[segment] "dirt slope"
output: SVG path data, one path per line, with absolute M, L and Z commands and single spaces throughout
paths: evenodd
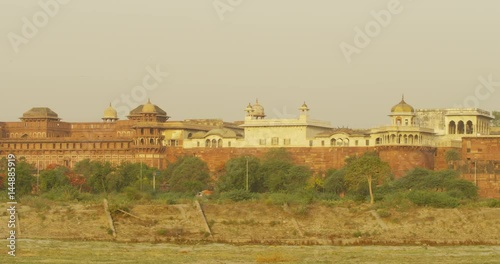
M 147 204 L 131 206 L 127 213 L 116 211 L 112 214 L 117 234 L 117 241 L 131 242 L 142 241 L 168 241 L 203 240 L 239 243 L 317 244 L 500 244 L 500 208 L 472 208 L 450 209 L 413 208 L 402 211 L 392 210 L 375 210 L 367 205 L 329 206 L 317 204 L 306 207 L 300 206 L 280 206 L 258 202 L 239 202 L 222 204 L 206 203 L 202 206 L 212 233 L 207 232 L 205 223 L 201 213 L 194 204 L 167 205 L 163 204 Z M 113 240 L 102 204 L 83 204 L 74 203 L 45 206 L 27 205 L 18 205 L 18 234 L 18 238 L 43 238 L 89 240 Z M 1 238 L 6 238 L 8 233 L 7 224 L 1 224 L 0 229 Z M 7 213 L 2 213 L 0 217 L 0 224 L 8 222 Z

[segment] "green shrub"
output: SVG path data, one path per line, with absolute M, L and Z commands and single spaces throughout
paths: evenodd
M 381 218 L 386 218 L 392 215 L 391 214 L 389 211 L 383 209 L 379 209 L 378 208 L 377 213 Z
M 43 192 L 42 197 L 55 201 L 65 201 L 78 200 L 80 196 L 80 193 L 73 186 L 69 185 L 55 187 L 44 193 Z
M 126 187 L 124 190 L 124 194 L 126 195 L 128 199 L 133 200 L 151 200 L 152 198 L 152 194 L 148 192 L 141 191 L 133 187 Z
M 43 198 L 35 196 L 31 196 L 25 195 L 27 196 L 22 196 L 20 199 L 20 203 L 34 208 L 39 211 L 43 211 L 50 210 L 51 207 L 50 206 L 47 200 Z
M 458 199 L 451 196 L 447 193 L 430 191 L 413 191 L 408 194 L 408 199 L 415 204 L 421 206 L 429 206 L 439 208 L 455 208 L 460 204 Z
M 291 205 L 304 205 L 311 204 L 314 200 L 314 196 L 313 192 L 307 191 L 303 191 L 296 193 L 292 194 L 286 193 L 271 193 L 267 196 L 267 200 L 266 201 L 271 204 L 280 205 L 286 204 Z
M 176 204 L 187 203 L 193 200 L 193 195 L 189 194 L 176 192 L 166 192 L 162 193 L 157 193 L 153 196 L 156 201 L 163 202 L 170 205 Z
M 339 195 L 346 192 L 347 190 L 347 185 L 345 181 L 345 170 L 341 169 L 342 170 L 329 169 L 326 173 L 325 181 L 323 187 L 325 191 Z
M 500 200 L 498 199 L 488 199 L 486 203 L 488 207 L 493 208 L 499 208 L 500 206 Z
M 340 200 L 340 196 L 338 194 L 330 192 L 319 192 L 314 193 L 314 198 L 315 200 L 324 201 L 336 201 Z
M 252 193 L 245 190 L 232 190 L 232 191 L 221 193 L 220 198 L 222 199 L 226 199 L 237 202 L 239 201 L 250 200 L 255 198 L 255 195 Z
M 108 196 L 108 200 L 109 210 L 111 213 L 115 213 L 118 210 L 127 211 L 125 212 L 130 212 L 133 206 L 133 201 L 123 194 L 116 194 Z
M 406 192 L 398 191 L 396 191 L 396 192 L 388 194 L 382 197 L 382 199 L 379 204 L 379 206 L 387 208 L 394 208 L 398 210 L 399 211 L 405 211 L 409 209 L 415 205 L 407 198 L 407 196 Z

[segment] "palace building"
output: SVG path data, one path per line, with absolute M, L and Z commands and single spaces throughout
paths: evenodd
M 196 156 L 197 150 L 208 149 L 263 149 L 280 147 L 291 148 L 373 148 L 385 146 L 407 146 L 432 148 L 443 147 L 461 148 L 463 136 L 489 136 L 491 116 L 489 112 L 479 109 L 415 109 L 403 99 L 388 112 L 390 125 L 361 130 L 342 128 L 335 128 L 328 122 L 311 119 L 309 106 L 305 103 L 299 106 L 297 119 L 267 119 L 264 108 L 258 101 L 254 104 L 249 104 L 245 109 L 244 121 L 231 123 L 216 119 L 192 119 L 181 121 L 172 121 L 165 111 L 150 101 L 131 110 L 126 120 L 120 120 L 115 109 L 111 105 L 104 110 L 102 122 L 64 122 L 57 113 L 46 107 L 36 107 L 25 112 L 18 122 L 0 122 L 0 154 L 14 153 L 43 168 L 51 164 L 59 164 L 70 168 L 83 159 L 95 159 L 118 164 L 122 162 L 142 162 L 158 168 L 165 168 L 168 160 L 176 159 L 168 156 L 168 149 L 175 149 L 175 155 L 182 155 L 186 152 Z
M 196 156 L 206 162 L 214 179 L 222 173 L 227 160 L 235 157 L 252 155 L 260 157 L 272 148 L 286 148 L 297 164 L 308 166 L 315 172 L 322 173 L 330 168 L 342 168 L 347 157 L 360 155 L 368 151 L 376 151 L 382 160 L 388 162 L 395 176 L 399 177 L 409 170 L 418 167 L 433 169 L 459 168 L 464 178 L 473 181 L 479 187 L 481 196 L 500 198 L 500 153 L 500 128 L 490 126 L 492 117 L 489 112 L 479 109 L 415 109 L 403 99 L 388 111 L 388 125 L 364 129 L 336 128 L 326 121 L 315 120 L 310 117 L 310 109 L 306 103 L 300 105 L 296 118 L 278 119 L 266 118 L 265 109 L 258 101 L 244 108 L 245 115 L 242 121 L 228 122 L 218 119 L 191 119 L 173 122 L 164 110 L 150 101 L 131 110 L 125 120 L 120 120 L 115 109 L 111 105 L 104 110 L 101 122 L 67 122 L 62 120 L 57 113 L 46 107 L 35 107 L 24 113 L 18 122 L 0 122 L 0 155 L 5 156 L 11 153 L 24 158 L 41 170 L 54 163 L 71 168 L 84 159 L 99 160 L 117 165 L 124 162 L 140 162 L 162 170 L 181 156 Z M 450 149 L 460 154 L 460 159 L 451 163 L 445 155 Z

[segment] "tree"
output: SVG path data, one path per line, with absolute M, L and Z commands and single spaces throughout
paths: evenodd
M 66 167 L 60 166 L 55 167 L 55 168 L 42 171 L 40 174 L 40 189 L 45 192 L 50 191 L 50 190 L 70 185 L 70 182 L 68 176 L 69 171 Z
M 220 191 L 241 190 L 246 190 L 247 162 L 248 160 L 248 183 L 249 191 L 254 192 L 258 192 L 263 189 L 262 182 L 258 174 L 260 163 L 259 159 L 255 157 L 251 156 L 241 156 L 229 160 L 225 165 L 225 173 L 218 179 L 217 184 Z
M 33 166 L 25 161 L 26 160 L 22 158 L 17 161 L 16 165 L 15 190 L 16 196 L 20 196 L 31 193 L 36 182 L 36 178 L 33 176 L 36 170 Z M 3 158 L 0 161 L 0 167 L 3 171 L 7 172 L 7 159 Z M 9 187 L 8 182 L 8 177 L 4 176 L 3 179 L 3 185 L 5 189 Z
M 284 189 L 289 192 L 293 192 L 297 191 L 304 190 L 307 184 L 308 179 L 312 178 L 312 172 L 308 167 L 295 165 L 290 168 L 286 176 L 284 185 Z
M 291 155 L 285 149 L 281 148 L 279 149 L 273 149 L 266 153 L 262 159 L 259 171 L 260 178 L 264 179 L 264 189 L 271 192 L 294 192 L 303 189 L 307 186 L 307 181 L 311 176 L 312 174 L 308 167 L 294 165 Z
M 491 122 L 492 122 L 492 126 L 494 126 L 499 127 L 500 125 L 500 112 L 498 111 L 493 111 L 492 114 L 494 118 Z
M 344 194 L 347 190 L 347 188 L 345 180 L 345 169 L 335 170 L 336 169 L 331 169 L 327 171 L 324 184 L 324 190 L 328 192 L 332 192 L 336 194 L 340 195 Z
M 113 172 L 113 167 L 109 162 L 91 161 L 87 159 L 81 161 L 76 164 L 74 169 L 75 173 L 81 174 L 85 177 L 87 186 L 95 193 L 108 192 L 108 182 L 112 172 Z
M 431 196 L 437 193 L 444 193 L 450 197 L 464 199 L 473 199 L 478 197 L 478 188 L 471 182 L 460 178 L 458 171 L 450 170 L 435 171 L 419 168 L 417 168 L 410 171 L 403 177 L 393 182 L 392 187 L 390 191 L 394 192 L 403 191 L 417 192 L 419 194 L 412 197 L 415 198 L 420 198 L 417 196 L 423 196 L 427 194 Z M 445 196 L 434 196 L 440 198 Z
M 136 182 L 139 182 L 145 179 L 140 179 L 141 171 L 141 163 L 135 163 L 125 162 L 118 166 L 115 173 L 111 175 L 108 180 L 108 190 L 113 191 L 119 192 Z M 143 178 L 147 179 L 151 169 L 143 163 L 142 167 L 143 173 L 142 172 Z
M 450 169 L 453 168 L 453 164 L 455 161 L 459 161 L 461 158 L 460 152 L 454 149 L 451 149 L 445 152 L 445 159 L 449 165 Z
M 166 175 L 167 182 L 171 191 L 180 192 L 190 193 L 195 194 L 203 189 L 207 188 L 210 179 L 208 167 L 206 163 L 200 159 L 196 157 L 181 157 L 175 162 L 169 165 L 169 168 L 165 171 Z
M 345 169 L 345 177 L 347 185 L 350 190 L 358 190 L 362 187 L 364 183 L 367 183 L 370 196 L 370 203 L 373 204 L 374 202 L 373 187 L 373 181 L 377 182 L 377 183 L 390 175 L 390 168 L 388 163 L 381 161 L 377 154 L 374 152 L 368 152 L 357 158 L 353 158 L 346 164 Z

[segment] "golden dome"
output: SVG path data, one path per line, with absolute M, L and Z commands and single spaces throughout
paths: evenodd
M 104 117 L 102 118 L 109 119 L 116 119 L 118 118 L 117 111 L 111 106 L 111 102 L 108 108 L 104 110 Z
M 410 105 L 405 102 L 404 100 L 404 96 L 403 95 L 401 102 L 396 105 L 392 107 L 391 112 L 396 113 L 411 113 L 415 112 L 414 108 Z
M 155 104 L 154 106 L 148 98 L 148 102 L 143 106 L 142 111 L 144 113 L 156 113 L 156 111 Z

